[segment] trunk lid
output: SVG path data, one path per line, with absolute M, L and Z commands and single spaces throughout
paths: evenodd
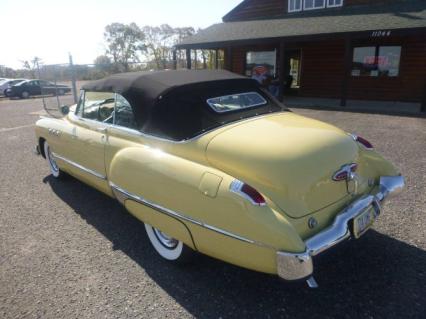
M 206 154 L 208 161 L 215 167 L 252 186 L 265 195 L 277 205 L 288 215 L 294 218 L 300 218 L 313 213 L 337 202 L 348 195 L 346 181 L 337 182 L 332 179 L 333 175 L 344 165 L 357 162 L 359 148 L 352 138 L 341 130 L 331 125 L 297 115 L 289 112 L 276 114 L 246 121 L 220 133 L 213 138 L 207 147 Z

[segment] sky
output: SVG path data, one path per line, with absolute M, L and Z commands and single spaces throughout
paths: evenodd
M 36 0 L 0 0 L 0 65 L 16 68 L 22 67 L 22 60 L 30 60 L 36 56 L 41 58 L 44 64 L 66 63 L 68 59 L 68 52 L 72 54 L 74 63 L 79 64 L 92 63 L 97 56 L 104 53 L 103 32 L 106 25 L 115 22 L 127 23 L 136 22 L 139 26 L 150 25 L 160 25 L 166 23 L 174 27 L 192 26 L 196 28 L 204 28 L 221 21 L 222 17 L 243 0 L 96 0 Z

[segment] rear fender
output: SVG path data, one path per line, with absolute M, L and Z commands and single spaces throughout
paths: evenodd
M 277 249 L 292 252 L 299 252 L 304 251 L 305 247 L 303 242 L 292 225 L 287 220 L 285 216 L 268 206 L 254 206 L 242 197 L 230 191 L 229 188 L 234 178 L 213 168 L 145 146 L 125 148 L 116 153 L 112 159 L 108 174 L 111 184 L 121 189 L 146 204 L 156 206 L 161 212 L 177 218 L 187 226 L 193 236 L 195 245 L 199 251 L 212 256 L 226 260 L 226 256 L 221 256 L 219 252 L 225 250 L 222 242 L 216 241 L 213 236 L 219 235 L 231 238 L 224 233 L 236 235 L 233 240 L 237 237 L 246 238 L 255 245 L 259 244 L 273 250 Z M 147 220 L 143 213 L 138 213 L 142 220 Z M 136 214 L 132 203 L 132 213 Z M 175 236 L 174 232 L 168 235 Z M 159 227 L 162 222 L 158 221 Z

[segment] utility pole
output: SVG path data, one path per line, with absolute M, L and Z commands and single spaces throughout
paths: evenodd
M 69 64 L 71 72 L 72 82 L 72 88 L 74 100 L 74 103 L 77 103 L 78 101 L 77 93 L 76 82 L 75 72 L 74 68 L 73 61 L 71 53 L 69 53 Z

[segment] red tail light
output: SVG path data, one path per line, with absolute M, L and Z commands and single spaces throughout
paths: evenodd
M 263 196 L 255 189 L 249 185 L 242 182 L 238 180 L 234 180 L 231 184 L 230 186 L 230 190 L 235 193 L 248 200 L 254 205 L 258 206 L 262 206 L 266 205 L 266 202 Z
M 337 171 L 333 177 L 334 182 L 335 181 L 340 181 L 347 180 L 349 175 L 351 171 L 352 172 L 354 173 L 358 169 L 358 165 L 355 163 L 352 164 L 343 166 L 338 172 Z
M 374 148 L 372 144 L 367 140 L 361 137 L 356 135 L 352 135 L 353 139 L 357 142 L 364 146 L 366 149 L 371 150 Z

